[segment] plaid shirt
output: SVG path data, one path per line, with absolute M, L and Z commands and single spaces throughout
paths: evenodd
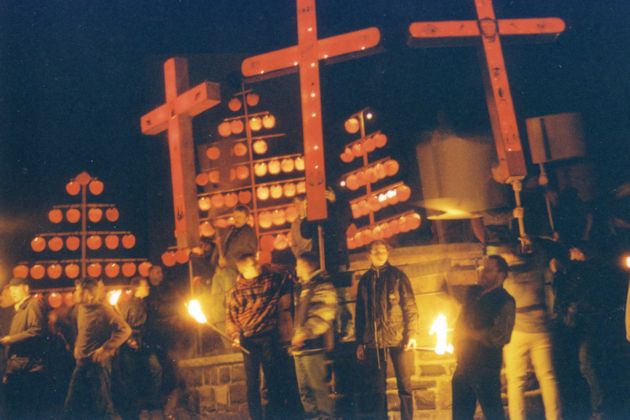
M 248 280 L 239 275 L 234 288 L 229 291 L 227 297 L 226 331 L 229 336 L 234 339 L 241 337 L 250 337 L 274 330 L 278 323 L 278 303 L 281 297 L 291 292 L 292 278 L 289 273 L 272 270 L 267 267 L 263 267 L 260 274 L 256 279 Z

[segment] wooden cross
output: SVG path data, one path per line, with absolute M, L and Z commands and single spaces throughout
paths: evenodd
M 244 76 L 249 77 L 264 75 L 271 72 L 282 71 L 281 75 L 293 69 L 299 70 L 306 180 L 306 192 L 308 203 L 308 220 L 319 220 L 327 218 L 325 191 L 326 187 L 319 73 L 319 61 L 366 50 L 378 45 L 380 38 L 380 31 L 374 27 L 318 40 L 315 0 L 296 0 L 297 8 L 298 45 L 248 58 L 243 61 L 241 70 Z
M 504 19 L 496 20 L 492 0 L 474 0 L 478 20 L 431 22 L 414 22 L 409 27 L 410 37 L 409 44 L 413 46 L 427 47 L 478 44 L 480 38 L 484 57 L 482 69 L 486 97 L 499 164 L 493 168 L 493 177 L 500 182 L 511 183 L 514 188 L 518 211 L 514 212 L 518 219 L 521 236 L 525 236 L 520 197 L 521 181 L 527 173 L 510 89 L 501 44 L 501 36 L 527 36 L 544 39 L 549 38 L 555 39 L 565 28 L 564 22 L 558 18 Z
M 165 94 L 166 102 L 162 105 L 141 117 L 141 129 L 143 134 L 155 135 L 167 130 L 170 157 L 175 223 L 175 234 L 178 248 L 183 249 L 199 245 L 199 219 L 196 194 L 194 149 L 191 118 L 220 103 L 220 84 L 205 81 L 189 90 L 188 65 L 186 59 L 175 57 L 167 60 L 164 64 Z

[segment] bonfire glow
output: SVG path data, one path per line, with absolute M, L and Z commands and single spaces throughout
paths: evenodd
M 440 313 L 433 323 L 430 331 L 430 335 L 436 335 L 436 344 L 434 350 L 436 354 L 441 355 L 448 353 L 453 353 L 453 348 L 452 344 L 449 344 L 447 339 L 448 337 L 448 329 L 446 316 L 444 314 Z
M 192 298 L 187 304 L 188 313 L 195 319 L 195 321 L 201 324 L 207 324 L 207 318 L 203 312 L 200 304 L 198 300 Z

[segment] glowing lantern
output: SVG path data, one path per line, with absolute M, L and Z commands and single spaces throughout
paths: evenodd
M 94 180 L 90 182 L 88 187 L 91 194 L 96 196 L 101 194 L 102 193 L 104 189 L 104 185 L 102 181 L 98 180 Z
M 385 171 L 388 176 L 393 176 L 397 174 L 399 170 L 399 166 L 398 162 L 392 159 L 386 161 L 384 165 L 385 167 Z
M 102 273 L 102 268 L 101 264 L 97 263 L 90 263 L 87 268 L 87 272 L 90 277 L 95 278 L 100 277 Z
M 274 249 L 274 237 L 271 235 L 264 235 L 261 239 L 260 243 L 261 251 L 270 252 Z
M 208 197 L 201 197 L 198 201 L 198 206 L 201 211 L 208 211 L 212 206 L 211 199 Z
M 361 217 L 360 211 L 358 203 L 352 203 L 351 206 L 352 217 L 356 219 Z
M 74 196 L 80 193 L 80 191 L 81 187 L 79 183 L 74 181 L 70 181 L 70 182 L 66 184 L 66 190 L 69 195 Z
M 144 277 L 148 277 L 149 275 L 150 270 L 153 264 L 147 261 L 143 261 L 145 262 L 140 263 L 138 267 L 138 271 L 141 276 Z
M 394 189 L 387 191 L 386 195 L 387 197 L 387 201 L 389 204 L 390 205 L 396 205 L 399 201 L 400 200 L 397 193 L 397 189 Z
M 281 168 L 282 172 L 287 173 L 293 172 L 295 168 L 294 162 L 293 159 L 287 158 L 286 158 L 281 161 Z
M 366 172 L 362 170 L 357 172 L 356 173 L 357 181 L 359 186 L 362 186 L 366 184 L 367 183 L 367 179 Z
M 262 129 L 262 121 L 260 117 L 254 117 L 249 120 L 249 124 L 252 131 L 256 132 Z
M 276 175 L 280 173 L 281 167 L 280 162 L 277 160 L 271 160 L 268 165 L 268 170 L 271 175 Z
M 265 186 L 263 186 L 257 188 L 257 198 L 263 201 L 267 200 L 269 197 L 269 188 Z
M 378 199 L 378 197 L 374 196 L 373 196 L 368 199 L 368 205 L 370 209 L 372 212 L 376 212 L 380 210 L 381 209 L 381 205 Z
M 394 234 L 390 227 L 391 226 L 387 223 L 380 225 L 382 227 L 383 237 L 384 238 L 390 238 Z
M 134 247 L 136 243 L 136 239 L 135 235 L 131 234 L 127 234 L 122 236 L 122 244 L 125 249 L 130 249 Z
M 247 147 L 245 144 L 241 143 L 236 143 L 233 148 L 233 152 L 235 156 L 240 157 L 245 156 L 247 153 Z
M 110 222 L 116 222 L 119 218 L 119 212 L 117 208 L 113 208 L 106 209 L 105 215 L 106 219 Z
M 378 163 L 375 167 L 376 172 L 378 180 L 385 178 L 387 175 L 385 168 L 385 167 L 382 163 Z
M 358 189 L 360 185 L 356 175 L 352 174 L 347 177 L 346 182 L 347 188 L 353 191 L 354 191 Z
M 373 152 L 376 148 L 376 146 L 375 141 L 373 137 L 368 137 L 365 141 L 363 145 L 364 148 L 367 153 L 369 153 Z
M 244 129 L 244 125 L 242 120 L 238 119 L 235 119 L 230 122 L 230 126 L 232 133 L 237 134 L 238 134 L 242 133 Z
M 238 203 L 238 197 L 236 193 L 229 193 L 225 195 L 225 205 L 228 207 L 235 207 Z
M 66 276 L 70 279 L 74 279 L 78 277 L 80 272 L 80 266 L 76 264 L 72 263 L 67 265 L 64 268 L 64 272 Z
M 352 154 L 356 157 L 361 157 L 363 154 L 363 148 L 361 144 L 361 143 L 358 142 L 351 146 L 351 148 Z
M 253 149 L 256 154 L 260 155 L 265 154 L 268 150 L 268 145 L 266 141 L 264 140 L 256 140 L 253 144 Z
M 50 307 L 54 309 L 60 307 L 63 301 L 61 294 L 57 293 L 58 292 L 54 292 L 49 295 L 48 296 L 48 303 Z
M 100 222 L 103 216 L 103 212 L 102 209 L 98 208 L 90 208 L 88 212 L 88 218 L 92 223 L 96 223 Z
M 259 223 L 260 227 L 266 229 L 272 226 L 272 216 L 270 212 L 261 212 L 259 215 Z
M 213 207 L 218 208 L 222 208 L 224 205 L 224 198 L 222 194 L 216 194 L 211 197 L 212 208 Z
M 31 248 L 36 252 L 43 252 L 46 247 L 46 242 L 44 238 L 40 237 L 35 237 L 31 242 Z
M 215 146 L 210 146 L 206 151 L 206 156 L 207 156 L 209 160 L 215 160 L 219 159 L 220 155 L 221 155 L 220 150 L 219 148 Z
M 280 226 L 286 223 L 286 219 L 284 210 L 279 209 L 275 209 L 277 210 L 274 210 L 271 217 L 272 217 L 272 221 L 273 225 L 278 226 Z
M 240 99 L 238 98 L 232 98 L 228 103 L 228 107 L 231 111 L 236 112 L 240 110 L 242 106 L 242 103 Z
M 366 175 L 366 181 L 370 183 L 375 183 L 378 179 L 377 173 L 375 168 L 371 167 L 372 168 L 369 168 L 365 171 Z
M 80 246 L 80 238 L 76 236 L 68 236 L 66 239 L 66 248 L 71 251 L 76 251 Z
M 81 212 L 77 209 L 75 208 L 71 208 L 66 211 L 66 218 L 68 222 L 72 223 L 76 223 L 80 220 L 81 216 Z
M 251 201 L 252 196 L 250 191 L 246 190 L 243 190 L 238 193 L 238 199 L 241 204 L 249 204 Z
M 60 223 L 63 219 L 63 214 L 61 210 L 57 209 L 53 209 L 49 211 L 48 216 L 49 221 L 56 224 Z
M 286 208 L 285 213 L 286 218 L 289 223 L 291 223 L 297 219 L 297 210 L 295 206 L 290 206 Z
M 63 294 L 63 302 L 65 306 L 71 307 L 75 304 L 75 300 L 74 295 L 72 292 L 68 292 Z
M 263 116 L 262 121 L 263 127 L 267 129 L 271 129 L 275 126 L 276 122 L 276 120 L 275 116 L 271 114 L 266 114 L 268 115 Z
M 282 234 L 280 234 L 275 237 L 274 244 L 274 248 L 277 250 L 283 250 L 287 248 L 288 246 L 288 240 L 286 236 Z
M 29 270 L 27 266 L 22 264 L 21 264 L 14 267 L 12 272 L 14 277 L 22 279 L 26 278 L 28 276 Z
M 229 173 L 229 179 L 230 181 L 234 181 L 236 179 L 236 175 L 235 170 L 234 168 L 230 168 Z
M 254 166 L 254 172 L 257 177 L 263 177 L 266 175 L 267 171 L 267 167 L 266 163 L 262 162 L 258 163 L 257 162 Z
M 135 263 L 131 262 L 127 262 L 123 263 L 121 271 L 122 271 L 123 276 L 127 277 L 128 278 L 134 276 L 136 273 L 137 267 Z
M 96 235 L 92 235 L 87 238 L 87 239 L 86 243 L 88 248 L 92 250 L 96 250 L 100 248 L 102 245 L 102 240 L 100 236 Z
M 175 265 L 176 261 L 175 257 L 175 253 L 170 251 L 169 251 L 162 253 L 161 260 L 163 264 L 163 265 L 167 267 L 171 267 Z
M 285 183 L 283 187 L 284 196 L 290 198 L 294 197 L 296 194 L 296 185 L 292 183 Z
M 373 137 L 375 146 L 378 148 L 383 148 L 387 143 L 387 136 L 381 133 L 380 133 L 378 134 L 377 134 Z
M 359 248 L 363 246 L 364 245 L 363 241 L 363 238 L 359 231 L 354 236 L 354 241 L 357 248 Z
M 360 123 L 358 119 L 354 117 L 352 117 L 345 121 L 344 126 L 345 130 L 350 134 L 353 134 L 358 132 L 360 127 Z
M 283 189 L 281 185 L 280 185 L 277 184 L 270 187 L 270 195 L 272 199 L 278 199 L 282 197 L 283 195 Z
M 246 100 L 248 105 L 253 107 L 258 105 L 260 98 L 258 94 L 254 93 L 249 93 L 248 95 L 247 93 Z
M 204 221 L 200 226 L 200 232 L 203 237 L 210 237 L 214 235 L 215 231 L 215 230 L 211 223 L 207 221 Z
M 208 184 L 209 178 L 207 173 L 206 172 L 202 172 L 202 173 L 197 174 L 195 178 L 195 182 L 197 185 L 202 187 Z
M 237 179 L 242 180 L 246 180 L 249 176 L 249 169 L 247 166 L 241 165 L 236 168 L 236 175 Z
M 383 238 L 383 231 L 382 226 L 378 225 L 372 230 L 372 233 L 374 240 L 379 240 Z
M 61 265 L 57 264 L 52 264 L 47 267 L 47 274 L 49 278 L 55 280 L 59 278 L 62 274 L 63 270 Z
M 231 135 L 231 127 L 229 122 L 223 122 L 218 125 L 218 133 L 223 137 L 227 137 Z
M 374 238 L 373 237 L 372 230 L 368 228 L 362 231 L 364 244 L 366 244 L 366 245 L 372 242 L 373 242 Z
M 209 182 L 215 184 L 219 183 L 220 179 L 220 172 L 217 170 L 211 170 L 210 172 L 209 170 L 208 176 Z
M 110 263 L 105 266 L 105 273 L 108 278 L 115 278 L 119 275 L 120 271 L 120 267 L 119 264 L 115 263 Z
M 353 161 L 354 160 L 354 156 L 351 149 L 347 147 L 346 147 L 344 151 L 340 156 L 340 159 L 345 163 L 349 163 Z
M 176 262 L 180 264 L 184 264 L 189 261 L 190 251 L 186 249 L 185 249 L 179 249 L 175 252 Z
M 400 226 L 399 219 L 394 219 L 387 223 L 389 225 L 393 235 L 395 235 L 399 233 L 400 231 Z
M 402 216 L 398 218 L 398 223 L 400 232 L 404 232 L 403 233 L 407 232 L 411 229 L 408 223 L 408 220 L 406 216 Z
M 84 186 L 88 184 L 89 183 L 91 179 L 88 173 L 87 172 L 83 172 L 79 174 L 75 179 L 78 183 Z
M 304 171 L 305 169 L 305 163 L 303 157 L 300 156 L 295 158 L 295 169 L 298 171 Z
M 305 194 L 306 192 L 306 185 L 304 181 L 301 181 L 297 183 L 297 193 L 300 194 Z
M 347 228 L 346 233 L 347 236 L 352 236 L 356 235 L 357 231 L 358 230 L 356 225 L 353 223 Z
M 415 213 L 413 213 L 409 219 L 409 223 L 412 231 L 413 230 L 419 228 L 421 224 L 421 217 L 419 214 Z
M 61 237 L 52 237 L 48 242 L 48 246 L 50 250 L 55 252 L 60 251 L 63 247 L 63 241 Z
M 112 234 L 105 236 L 105 245 L 107 249 L 112 250 L 117 249 L 119 245 L 119 237 L 116 235 L 110 235 Z

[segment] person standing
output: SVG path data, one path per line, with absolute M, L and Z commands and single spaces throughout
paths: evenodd
M 375 419 L 387 419 L 386 378 L 386 361 L 390 356 L 395 372 L 401 411 L 401 419 L 406 420 L 413 418 L 413 401 L 411 385 L 411 378 L 414 368 L 414 354 L 412 350 L 416 348 L 416 340 L 418 316 L 415 298 L 409 279 L 404 272 L 389 263 L 389 248 L 385 241 L 379 240 L 370 243 L 369 256 L 372 266 L 360 279 L 357 292 L 356 315 L 357 358 L 364 363 L 366 377 L 364 382 L 367 387 L 362 406 L 366 414 Z
M 297 300 L 297 306 L 295 320 L 295 330 L 291 343 L 300 395 L 306 418 L 333 418 L 333 405 L 330 397 L 329 380 L 329 366 L 326 353 L 331 350 L 334 343 L 333 323 L 336 317 L 337 303 L 337 293 L 327 274 L 319 269 L 319 257 L 315 254 L 307 252 L 299 256 L 296 263 L 296 272 L 302 286 Z
M 111 359 L 119 347 L 128 340 L 131 335 L 132 330 L 119 313 L 110 306 L 101 302 L 98 282 L 93 279 L 83 279 L 80 284 L 80 290 L 81 302 L 78 306 L 77 315 L 77 337 L 74 348 L 74 356 L 76 363 L 71 379 L 64 407 L 66 419 L 111 419 L 115 416 L 110 387 Z
M 457 365 L 452 381 L 453 408 L 453 420 L 472 419 L 478 400 L 485 417 L 489 420 L 501 419 L 505 418 L 501 397 L 500 371 L 502 366 L 502 349 L 510 341 L 515 319 L 515 301 L 502 286 L 508 272 L 508 265 L 502 257 L 493 255 L 484 259 L 478 286 L 471 287 L 468 292 L 455 328 L 454 343 L 457 361 Z
M 48 379 L 44 363 L 45 339 L 46 323 L 41 302 L 30 294 L 30 287 L 27 279 L 12 279 L 9 284 L 9 291 L 14 304 L 15 311 L 10 326 L 8 334 L 0 338 L 0 343 L 7 348 L 7 363 L 3 380 L 5 385 L 8 417 L 12 419 L 37 419 L 44 416 L 44 407 L 47 402 Z

